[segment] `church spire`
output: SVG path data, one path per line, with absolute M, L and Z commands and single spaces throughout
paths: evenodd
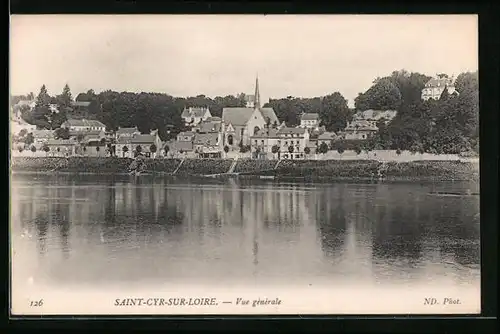
M 256 76 L 255 93 L 255 100 L 254 104 L 255 108 L 260 109 L 260 94 L 259 90 L 258 73 Z

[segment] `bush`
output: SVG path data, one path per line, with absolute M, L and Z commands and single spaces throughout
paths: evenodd
M 235 173 L 256 174 L 261 171 L 272 170 L 276 164 L 276 160 L 263 160 L 243 159 L 239 159 L 235 167 L 234 171 Z
M 177 173 L 179 174 L 196 175 L 202 175 L 219 174 L 226 173 L 232 165 L 233 159 L 186 159 L 182 165 L 179 169 Z

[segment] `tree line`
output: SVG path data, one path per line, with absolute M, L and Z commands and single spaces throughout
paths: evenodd
M 363 149 L 395 149 L 439 153 L 457 153 L 470 150 L 479 151 L 478 111 L 478 73 L 462 73 L 456 78 L 455 85 L 458 94 L 448 95 L 446 89 L 439 100 L 422 101 L 421 92 L 425 85 L 431 78 L 423 74 L 399 70 L 385 77 L 374 79 L 372 86 L 355 98 L 355 109 L 350 109 L 346 100 L 339 91 L 322 97 L 302 98 L 289 96 L 285 98 L 275 99 L 271 98 L 263 107 L 273 107 L 279 120 L 289 126 L 299 125 L 302 113 L 319 113 L 320 123 L 328 131 L 338 132 L 344 129 L 356 111 L 363 111 L 368 109 L 383 110 L 397 110 L 397 116 L 386 126 L 380 121 L 378 132 L 363 144 Z M 181 118 L 182 109 L 189 107 L 209 107 L 213 116 L 221 117 L 223 107 L 245 107 L 245 94 L 221 96 L 213 98 L 202 95 L 191 97 L 175 97 L 162 93 L 145 93 L 119 92 L 108 90 L 98 93 L 90 90 L 76 96 L 75 101 L 91 103 L 87 108 L 88 116 L 96 119 L 105 124 L 108 130 L 115 130 L 119 127 L 137 127 L 143 134 L 157 128 L 162 140 L 167 140 L 186 129 Z M 72 94 L 67 84 L 60 95 L 53 96 L 49 95 L 44 84 L 37 95 L 35 108 L 30 112 L 26 106 L 21 112 L 23 118 L 29 123 L 45 129 L 57 129 L 76 109 L 71 104 Z M 51 110 L 50 103 L 58 106 L 58 114 Z

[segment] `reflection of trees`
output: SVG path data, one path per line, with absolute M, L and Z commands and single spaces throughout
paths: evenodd
M 334 194 L 339 191 L 337 187 L 332 190 L 325 191 L 325 195 L 321 197 L 321 201 L 318 206 L 319 212 L 315 215 L 318 219 L 318 224 L 321 240 L 321 245 L 324 252 L 327 256 L 338 256 L 344 247 L 346 228 L 347 223 L 346 222 L 343 194 Z M 331 204 L 334 198 L 337 202 L 336 205 Z
M 420 224 L 415 221 L 412 209 L 399 203 L 392 202 L 387 204 L 384 208 L 379 211 L 373 236 L 372 244 L 374 257 L 387 260 L 401 258 L 407 259 L 412 265 L 420 260 L 422 255 L 422 230 Z M 418 205 L 418 202 L 414 202 L 410 205 Z
M 471 201 L 469 198 L 443 198 L 434 204 L 443 209 L 443 213 L 435 217 L 434 237 L 440 250 L 443 255 L 451 255 L 457 263 L 464 265 L 478 265 L 480 258 L 480 242 L 479 217 L 477 214 L 479 211 L 479 203 Z
M 37 212 L 34 221 L 34 223 L 37 235 L 37 247 L 40 254 L 45 254 L 47 250 L 47 234 L 49 227 L 49 221 L 47 216 L 45 212 Z

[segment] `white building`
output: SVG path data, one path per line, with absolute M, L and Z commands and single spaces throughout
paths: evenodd
M 320 122 L 318 113 L 303 113 L 301 117 L 300 126 L 301 127 L 313 129 L 317 129 L 319 126 L 319 122 Z
M 70 131 L 80 132 L 93 131 L 100 131 L 104 132 L 105 130 L 105 125 L 99 121 L 95 120 L 77 119 L 68 119 L 68 120 L 64 122 L 61 126 L 61 128 L 66 128 Z
M 305 154 L 304 150 L 308 143 L 310 138 L 309 131 L 305 128 L 294 128 L 286 127 L 280 129 L 277 134 L 280 138 L 280 159 L 305 159 Z

